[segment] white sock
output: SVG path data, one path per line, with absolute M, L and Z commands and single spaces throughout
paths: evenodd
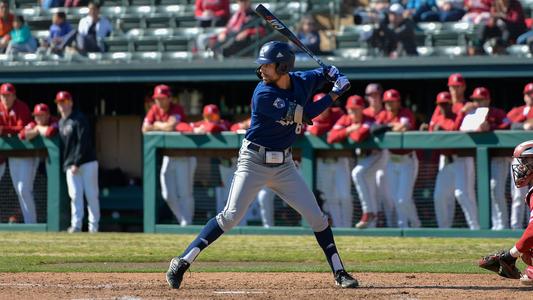
M 344 269 L 339 257 L 340 256 L 336 253 L 331 256 L 331 260 L 334 271 L 335 272 L 339 270 L 343 270 Z
M 190 264 L 192 264 L 201 251 L 198 247 L 194 247 L 196 248 L 191 249 L 187 254 L 182 257 L 182 258 Z
M 517 249 L 515 245 L 514 247 L 510 249 L 510 252 L 511 256 L 512 256 L 516 258 L 520 257 L 523 254 L 521 253 L 520 253 Z

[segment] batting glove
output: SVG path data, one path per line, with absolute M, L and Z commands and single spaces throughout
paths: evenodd
M 332 92 L 339 96 L 340 96 L 350 89 L 351 85 L 348 79 L 345 75 L 339 74 L 339 76 L 335 82 L 333 88 L 332 87 Z
M 334 83 L 337 79 L 340 74 L 339 70 L 334 66 L 328 66 L 325 68 L 323 68 L 323 73 L 326 78 L 329 82 Z

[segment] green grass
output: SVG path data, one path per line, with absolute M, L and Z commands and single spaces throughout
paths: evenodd
M 109 233 L 90 234 L 0 232 L 0 272 L 38 272 L 42 271 L 61 272 L 161 272 L 165 271 L 170 258 L 179 254 L 195 236 L 191 235 L 153 234 Z M 340 236 L 336 238 L 337 246 L 348 270 L 360 272 L 423 272 L 446 273 L 484 273 L 476 264 L 480 257 L 496 250 L 511 247 L 516 239 L 450 238 L 353 237 Z M 223 237 L 202 253 L 193 267 L 195 271 L 241 271 L 260 272 L 271 271 L 275 272 L 296 271 L 327 271 L 328 267 L 321 250 L 312 235 L 296 236 L 278 236 L 228 235 Z

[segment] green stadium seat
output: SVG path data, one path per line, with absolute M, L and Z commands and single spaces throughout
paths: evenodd
M 49 36 L 50 35 L 49 30 L 32 30 L 32 36 L 36 38 L 38 40 L 43 39 L 47 39 Z
M 468 53 L 467 52 L 466 46 L 441 46 L 439 47 L 435 47 L 435 53 L 439 56 L 445 56 L 453 58 L 453 57 L 464 56 Z
M 106 38 L 105 42 L 108 47 L 108 51 L 111 52 L 116 52 L 133 51 L 133 46 L 129 39 L 125 36 L 114 36 L 112 37 Z
M 102 6 L 100 10 L 102 15 L 110 19 L 116 19 L 126 14 L 127 10 L 127 8 L 123 6 Z
M 15 7 L 18 8 L 31 8 L 37 6 L 38 6 L 38 2 L 34 0 L 18 0 L 16 1 L 15 2 Z
M 132 60 L 137 61 L 151 63 L 157 63 L 161 62 L 162 58 L 162 56 L 161 52 L 156 51 L 152 51 L 150 52 L 137 52 L 133 53 L 133 57 Z
M 531 53 L 528 45 L 512 45 L 507 48 L 507 53 L 510 55 L 521 57 L 532 57 L 532 55 Z
M 194 58 L 193 57 L 192 53 L 188 51 L 174 51 L 170 52 L 164 52 L 163 55 L 163 60 L 166 61 L 190 61 Z
M 25 19 L 36 17 L 40 15 L 41 14 L 41 10 L 38 6 L 35 7 L 19 8 L 15 10 L 15 14 L 18 15 L 22 15 Z
M 421 47 L 417 47 L 417 51 L 419 55 L 420 56 L 422 57 L 431 56 L 435 54 L 435 50 L 433 47 L 429 46 L 419 46 Z
M 368 54 L 368 49 L 364 48 L 346 48 L 342 49 L 338 49 L 334 50 L 334 55 L 341 58 L 346 59 L 361 59 L 367 57 L 369 53 Z
M 112 61 L 114 63 L 127 63 L 131 61 L 132 57 L 132 53 L 130 52 L 115 52 L 111 53 L 104 53 L 103 55 L 103 59 L 106 60 Z
M 346 26 L 341 26 L 340 30 L 336 34 L 337 49 L 350 48 L 354 48 L 367 47 L 366 39 L 370 37 L 374 29 L 374 25 L 344 25 Z

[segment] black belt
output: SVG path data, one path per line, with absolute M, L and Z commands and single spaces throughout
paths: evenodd
M 272 150 L 268 148 L 260 146 L 260 145 L 250 142 L 247 147 L 247 149 L 257 152 L 260 152 L 261 148 L 264 148 L 265 151 L 280 151 L 284 152 L 285 156 L 286 156 L 291 153 L 291 149 L 290 147 L 284 150 Z

